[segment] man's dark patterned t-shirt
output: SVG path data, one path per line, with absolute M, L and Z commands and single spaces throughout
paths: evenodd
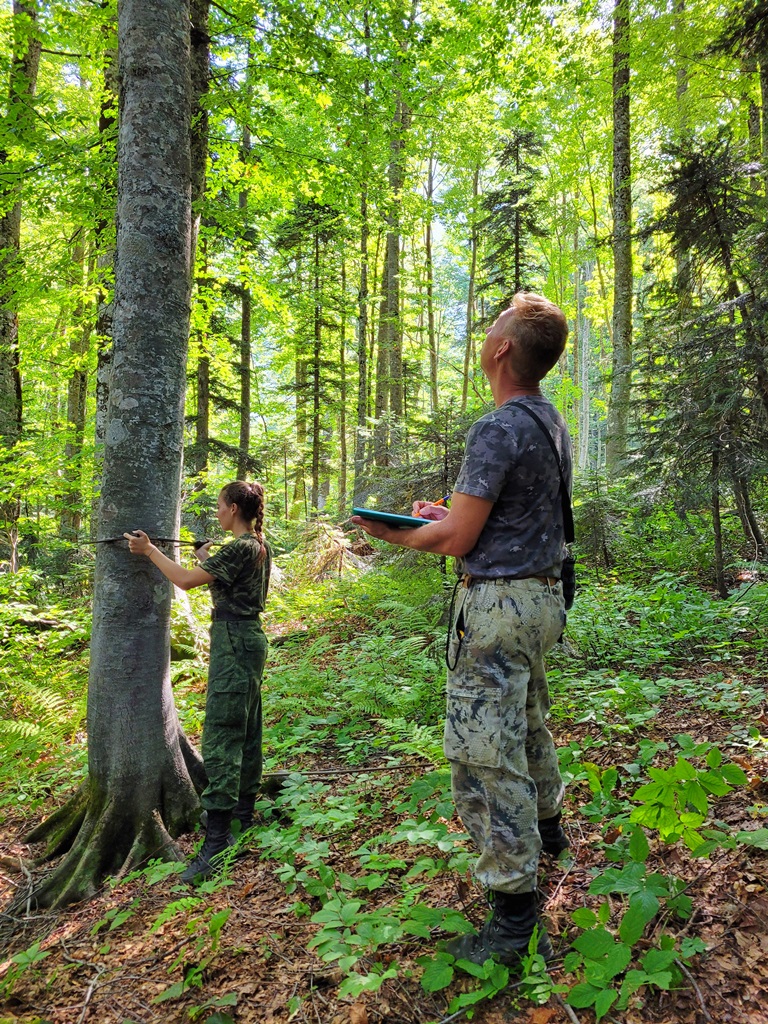
M 461 562 L 460 571 L 482 578 L 549 576 L 559 577 L 565 549 L 559 474 L 554 455 L 541 429 L 529 415 L 509 401 L 478 419 L 468 432 L 463 464 L 455 485 L 455 491 L 493 501 L 493 507 L 476 545 Z M 562 468 L 569 487 L 572 473 L 571 444 L 565 421 L 553 405 L 543 396 L 525 396 L 521 401 L 533 410 L 544 422 L 561 457 Z
M 271 554 L 269 546 L 265 544 L 266 554 L 259 565 L 261 547 L 259 542 L 252 534 L 245 534 L 225 545 L 202 562 L 202 567 L 215 578 L 209 585 L 215 612 L 246 618 L 251 617 L 263 611 L 267 595 L 271 566 Z

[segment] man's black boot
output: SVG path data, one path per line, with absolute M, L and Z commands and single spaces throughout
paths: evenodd
M 536 896 L 534 892 L 511 894 L 495 891 L 490 894 L 493 911 L 478 935 L 465 935 L 450 941 L 445 948 L 458 960 L 465 959 L 480 965 L 492 957 L 508 966 L 520 966 L 523 957 L 527 955 L 529 943 L 535 928 L 538 929 L 537 952 L 547 960 L 554 958 L 554 952 L 546 930 L 538 919 L 536 907 Z
M 205 839 L 197 855 L 190 863 L 181 876 L 181 880 L 186 883 L 196 883 L 208 877 L 219 869 L 221 865 L 220 855 L 235 843 L 230 831 L 232 812 L 208 811 L 207 814 Z
M 570 843 L 561 825 L 562 812 L 558 812 L 555 816 L 547 819 L 540 819 L 538 823 L 538 829 L 542 844 L 542 852 L 556 856 L 570 847 Z

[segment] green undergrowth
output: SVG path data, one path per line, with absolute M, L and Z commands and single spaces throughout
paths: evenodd
M 476 987 L 452 998 L 446 1012 L 454 1013 L 509 986 L 509 970 L 500 965 L 457 964 L 436 946 L 440 934 L 467 927 L 428 906 L 429 878 L 466 868 L 472 856 L 463 838 L 441 832 L 451 811 L 449 777 L 441 752 L 444 670 L 445 611 L 452 584 L 431 566 L 402 564 L 324 585 L 320 609 L 305 637 L 294 637 L 273 652 L 268 685 L 271 712 L 266 741 L 273 767 L 297 769 L 287 790 L 276 802 L 292 805 L 292 826 L 260 837 L 263 856 L 273 860 L 298 913 L 309 915 L 319 927 L 312 948 L 343 971 L 342 996 L 375 990 L 403 970 L 393 953 L 420 938 L 427 949 L 418 959 L 422 988 L 431 993 L 450 986 L 458 970 L 476 976 Z M 649 726 L 667 703 L 678 713 L 717 715 L 728 740 L 763 755 L 766 742 L 757 724 L 766 693 L 757 667 L 764 652 L 768 591 L 763 583 L 742 588 L 724 603 L 675 575 L 665 572 L 638 586 L 604 583 L 583 587 L 569 621 L 566 642 L 552 654 L 552 685 L 557 719 L 594 728 L 561 749 L 563 772 L 583 816 L 601 828 L 606 869 L 595 872 L 589 889 L 590 905 L 574 912 L 570 951 L 563 964 L 567 983 L 555 987 L 534 950 L 527 959 L 523 978 L 514 981 L 518 995 L 540 1003 L 559 990 L 573 1007 L 590 1008 L 598 1020 L 638 1002 L 647 991 L 674 989 L 705 945 L 686 925 L 695 910 L 684 877 L 656 869 L 664 848 L 677 844 L 692 861 L 744 844 L 758 851 L 768 848 L 763 806 L 754 805 L 755 828 L 734 832 L 718 818 L 717 802 L 747 783 L 746 774 L 716 745 L 681 730 L 672 740 L 654 740 Z M 345 788 L 307 779 L 306 771 L 336 763 L 352 765 L 381 760 L 385 792 L 398 762 L 416 756 L 425 762 L 424 773 L 395 811 L 409 814 L 403 825 L 378 833 L 382 810 L 379 783 L 369 778 L 366 799 L 358 796 L 359 781 Z M 343 847 L 345 830 L 365 819 L 373 840 L 345 850 L 345 871 L 329 867 L 329 837 Z M 437 841 L 439 856 L 387 852 L 393 839 L 419 846 Z M 624 763 L 612 764 L 605 748 L 620 738 Z M 374 894 L 386 888 L 384 910 Z
M 37 806 L 41 799 L 71 787 L 73 778 L 81 776 L 85 769 L 85 722 L 87 655 L 90 633 L 90 617 L 86 608 L 58 603 L 55 594 L 46 590 L 45 581 L 39 574 L 27 569 L 15 574 L 0 574 L 0 768 L 0 810 L 9 805 L 20 808 Z
M 294 914 L 317 926 L 310 946 L 341 974 L 340 997 L 350 999 L 410 973 L 429 994 L 447 989 L 460 974 L 474 976 L 474 987 L 449 992 L 446 1013 L 459 1013 L 507 988 L 516 999 L 543 1003 L 557 990 L 575 1008 L 588 1009 L 599 1021 L 632 1006 L 655 990 L 673 989 L 706 948 L 691 924 L 696 908 L 680 866 L 741 846 L 760 853 L 768 848 L 767 808 L 752 802 L 752 827 L 734 831 L 721 818 L 721 806 L 744 788 L 748 777 L 730 755 L 737 748 L 758 763 L 768 745 L 760 718 L 766 695 L 759 666 L 766 658 L 768 587 L 759 582 L 741 588 L 720 602 L 684 578 L 665 572 L 639 583 L 587 581 L 577 596 L 565 636 L 550 657 L 555 731 L 574 734 L 561 742 L 561 766 L 570 790 L 565 811 L 593 824 L 604 866 L 594 871 L 584 905 L 574 909 L 568 934 L 561 937 L 563 982 L 555 986 L 534 949 L 516 980 L 504 966 L 456 964 L 438 941 L 471 926 L 455 909 L 434 905 L 434 880 L 464 877 L 472 862 L 471 848 L 452 815 L 449 772 L 441 751 L 445 674 L 446 612 L 453 580 L 440 573 L 436 560 L 408 557 L 322 582 L 289 580 L 272 594 L 266 626 L 274 638 L 264 685 L 266 770 L 289 773 L 277 797 L 259 802 L 263 824 L 249 839 L 284 886 Z M 87 616 L 71 616 L 72 627 L 25 635 L 5 608 L 0 626 L 23 641 L 4 665 L 9 681 L 1 697 L 3 722 L 40 720 L 40 706 L 24 687 L 36 683 L 48 694 L 53 733 L 69 741 L 81 731 Z M 204 1020 L 212 1007 L 205 999 L 205 971 L 227 944 L 227 919 L 213 916 L 207 899 L 212 888 L 228 884 L 228 874 L 193 893 L 180 889 L 164 913 L 195 921 L 200 944 L 191 963 L 175 962 L 163 1000 L 196 999 L 189 1016 Z M 201 628 L 190 644 L 191 659 L 174 664 L 176 702 L 188 733 L 199 732 L 203 714 Z M 18 799 L 26 784 L 39 797 L 43 773 L 21 767 L 35 757 L 51 757 L 51 771 L 64 772 L 60 746 L 19 730 L 11 799 Z M 137 875 L 148 886 L 168 876 L 155 864 Z M 132 911 L 128 900 L 104 925 L 105 933 L 123 926 L 118 914 Z M 699 718 L 718 725 L 717 737 L 695 732 Z M 665 870 L 664 850 L 677 849 L 676 871 Z M 49 692 L 44 684 L 55 662 L 62 676 Z M 55 694 L 70 694 L 66 712 Z M 662 736 L 655 724 L 662 714 L 666 728 Z M 205 610 L 192 602 L 201 624 Z

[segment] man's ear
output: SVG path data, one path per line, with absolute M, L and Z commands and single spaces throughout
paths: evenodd
M 506 358 L 510 351 L 512 346 L 511 344 L 512 339 L 508 337 L 504 337 L 498 344 L 493 356 L 494 360 L 499 361 Z

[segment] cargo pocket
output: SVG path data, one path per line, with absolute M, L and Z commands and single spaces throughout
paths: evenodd
M 501 765 L 501 696 L 497 690 L 490 688 L 480 688 L 472 690 L 464 687 L 448 690 L 446 720 L 444 736 L 444 752 L 447 759 L 465 764 L 498 769 Z

